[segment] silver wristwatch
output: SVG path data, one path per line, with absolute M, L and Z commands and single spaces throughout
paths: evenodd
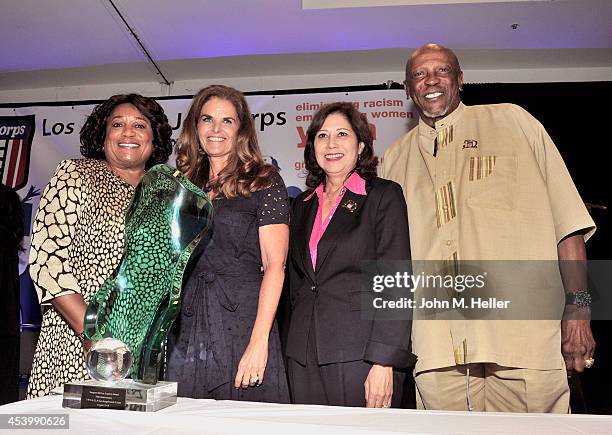
M 580 290 L 576 292 L 569 292 L 565 294 L 566 298 L 565 305 L 575 305 L 579 308 L 591 308 L 592 298 L 590 294 L 587 290 Z

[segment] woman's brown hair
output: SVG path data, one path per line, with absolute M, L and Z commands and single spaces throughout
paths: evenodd
M 264 163 L 258 142 L 254 123 L 244 95 L 239 91 L 231 87 L 220 85 L 211 85 L 199 91 L 194 97 L 176 145 L 177 167 L 182 172 L 193 182 L 200 187 L 208 187 L 217 192 L 223 193 L 228 199 L 239 196 L 248 197 L 254 192 L 271 186 L 271 174 L 277 170 L 271 165 Z M 227 164 L 219 173 L 215 180 L 209 180 L 210 164 L 207 156 L 201 148 L 198 136 L 197 126 L 202 108 L 212 97 L 231 102 L 237 113 L 239 124 L 234 151 L 229 157 Z

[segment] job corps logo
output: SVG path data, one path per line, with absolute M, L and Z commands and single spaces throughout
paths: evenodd
M 28 180 L 31 148 L 35 130 L 35 115 L 30 115 L 26 116 L 0 116 L 0 178 L 5 185 L 18 190 L 25 186 Z

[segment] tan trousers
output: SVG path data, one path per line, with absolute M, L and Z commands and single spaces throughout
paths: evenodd
M 569 389 L 566 370 L 539 370 L 503 367 L 492 363 L 469 364 L 469 377 L 468 373 L 468 365 L 464 365 L 426 371 L 415 374 L 417 409 L 440 410 L 510 412 L 569 413 Z

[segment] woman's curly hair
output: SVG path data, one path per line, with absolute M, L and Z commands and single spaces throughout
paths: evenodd
M 183 124 L 182 130 L 176 144 L 177 167 L 195 184 L 201 187 L 208 186 L 215 191 L 222 192 L 228 199 L 239 196 L 248 197 L 254 192 L 270 187 L 272 182 L 271 177 L 276 170 L 274 166 L 264 163 L 259 146 L 253 119 L 244 95 L 239 91 L 231 87 L 220 85 L 212 85 L 202 89 L 194 96 L 191 106 Z M 209 176 L 210 166 L 208 157 L 201 148 L 197 128 L 202 108 L 211 98 L 216 98 L 230 102 L 236 111 L 239 123 L 235 146 L 224 169 L 220 171 L 217 178 L 209 183 Z
M 364 148 L 360 154 L 355 167 L 352 172 L 357 172 L 363 179 L 367 181 L 377 176 L 376 170 L 379 159 L 374 155 L 373 138 L 366 115 L 357 110 L 351 102 L 335 102 L 322 106 L 314 115 L 307 131 L 307 140 L 304 152 L 305 169 L 307 170 L 306 184 L 309 188 L 314 189 L 320 184 L 325 182 L 325 173 L 316 160 L 314 145 L 315 138 L 318 132 L 322 127 L 327 117 L 334 113 L 338 113 L 344 116 L 350 124 L 357 137 L 357 141 L 364 143 Z
M 111 97 L 102 103 L 96 106 L 85 122 L 80 131 L 81 153 L 84 157 L 105 160 L 104 147 L 107 121 L 113 110 L 121 104 L 132 104 L 149 120 L 153 133 L 153 151 L 144 168 L 148 169 L 156 164 L 165 163 L 168 159 L 172 151 L 172 143 L 171 139 L 172 129 L 162 107 L 153 99 L 136 94 L 120 94 Z

